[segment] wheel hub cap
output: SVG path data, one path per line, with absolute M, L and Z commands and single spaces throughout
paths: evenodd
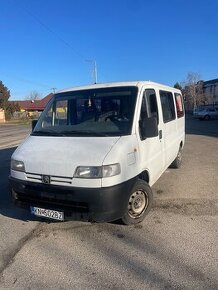
M 128 212 L 131 217 L 137 218 L 141 216 L 147 207 L 148 203 L 147 193 L 141 190 L 139 190 L 135 192 L 130 196 L 128 208 Z

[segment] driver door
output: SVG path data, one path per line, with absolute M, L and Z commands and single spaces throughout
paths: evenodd
M 142 155 L 141 162 L 142 170 L 148 170 L 150 178 L 150 184 L 152 185 L 159 177 L 162 174 L 164 166 L 164 152 L 163 148 L 164 144 L 162 137 L 162 128 L 163 124 L 160 122 L 159 113 L 159 108 L 157 100 L 156 93 L 154 89 L 145 89 L 143 93 L 143 98 L 142 98 L 140 118 L 141 120 L 143 116 L 148 117 L 153 117 L 157 118 L 157 121 L 159 134 L 157 137 L 153 137 L 144 139 L 141 136 L 139 127 L 140 142 L 139 140 L 140 145 L 141 157 Z

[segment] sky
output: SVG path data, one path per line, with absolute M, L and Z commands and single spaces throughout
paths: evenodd
M 37 91 L 43 97 L 52 92 L 54 88 L 59 89 L 93 83 L 93 60 L 97 63 L 98 82 L 141 80 L 151 80 L 172 86 L 177 82 L 183 82 L 189 72 L 198 73 L 203 80 L 218 78 L 218 22 L 217 18 L 218 6 L 217 0 L 129 0 L 0 0 L 0 9 L 1 13 L 0 22 L 0 80 L 7 86 L 11 93 L 10 100 L 21 100 L 27 98 L 32 91 Z

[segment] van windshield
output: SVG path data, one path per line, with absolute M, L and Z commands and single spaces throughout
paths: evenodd
M 126 87 L 115 87 L 75 91 L 64 93 L 56 94 L 52 100 L 41 115 L 33 132 L 32 135 L 49 136 L 119 136 L 131 134 L 134 113 L 138 89 L 132 86 Z

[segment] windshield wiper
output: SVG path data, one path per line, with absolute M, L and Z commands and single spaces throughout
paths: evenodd
M 105 133 L 89 131 L 33 131 L 31 135 L 36 136 L 64 136 L 62 137 L 71 136 L 78 136 L 78 137 L 82 136 L 99 137 L 106 137 L 111 136 L 110 133 Z
M 47 136 L 64 136 L 64 134 L 60 133 L 61 132 L 47 131 L 33 131 L 31 135 Z
M 108 134 L 106 133 L 97 132 L 89 131 L 62 131 L 59 133 L 70 136 L 71 135 L 76 136 L 74 135 L 79 136 L 102 136 L 100 137 L 108 136 Z

